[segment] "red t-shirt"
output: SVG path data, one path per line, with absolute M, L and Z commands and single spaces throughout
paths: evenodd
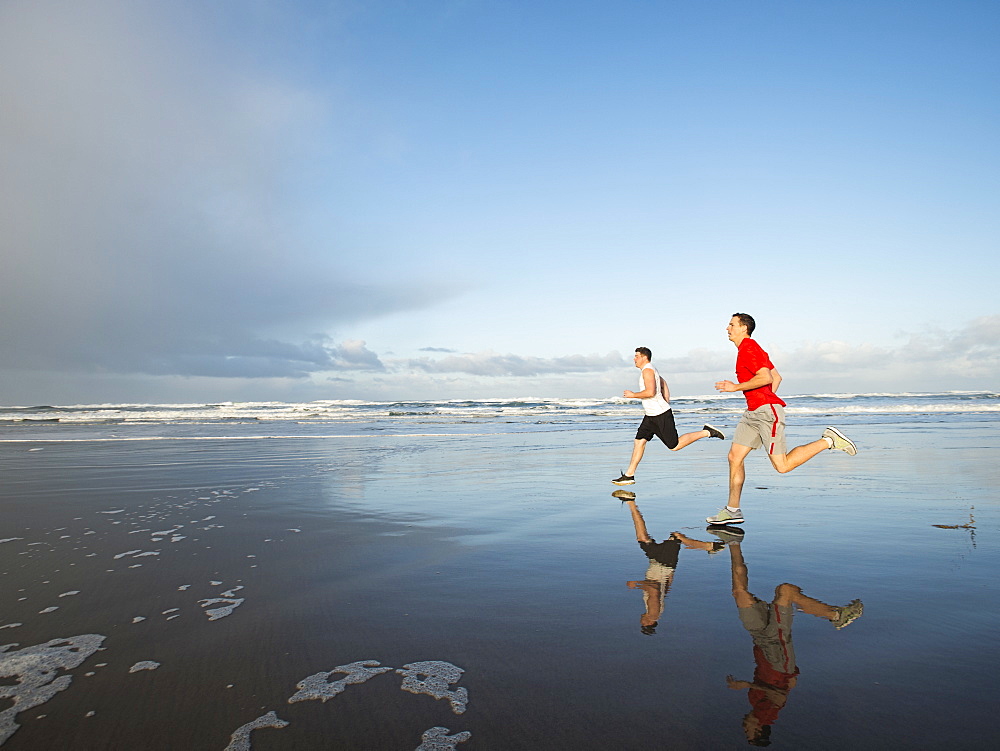
M 776 670 L 767 660 L 760 648 L 755 645 L 754 650 L 755 666 L 754 683 L 766 685 L 783 692 L 787 693 L 791 690 L 790 685 L 792 678 L 798 675 L 799 671 L 796 666 L 794 673 L 786 673 Z M 753 713 L 762 725 L 773 725 L 776 721 L 782 707 L 777 705 L 762 689 L 754 687 L 748 690 L 748 699 L 753 708 Z
M 752 338 L 746 338 L 739 344 L 736 366 L 736 375 L 737 383 L 744 383 L 753 378 L 760 369 L 765 367 L 771 369 L 775 367 L 764 350 Z M 753 410 L 765 404 L 773 404 L 785 406 L 785 402 L 775 395 L 769 384 L 758 388 L 743 392 L 747 402 L 748 409 Z

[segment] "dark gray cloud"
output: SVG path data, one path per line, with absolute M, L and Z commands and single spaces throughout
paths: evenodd
M 333 345 L 313 335 L 393 312 L 435 304 L 443 296 L 439 285 L 363 275 L 367 259 L 350 246 L 299 228 L 316 220 L 293 209 L 306 186 L 300 184 L 334 124 L 329 99 L 293 82 L 235 71 L 191 42 L 183 21 L 159 13 L 170 5 L 109 0 L 80 3 L 13 0 L 0 5 L 0 212 L 3 271 L 0 275 L 0 355 L 7 369 L 249 377 L 298 377 L 314 371 L 382 367 L 375 355 L 350 343 Z

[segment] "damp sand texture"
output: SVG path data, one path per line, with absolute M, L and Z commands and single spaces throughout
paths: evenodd
M 754 672 L 753 644 L 732 604 L 730 551 L 682 550 L 655 634 L 641 632 L 644 599 L 625 582 L 642 579 L 650 562 L 636 543 L 631 516 L 609 485 L 631 446 L 627 430 L 464 436 L 391 436 L 342 439 L 11 442 L 0 444 L 4 473 L 0 547 L 0 738 L 4 749 L 540 749 L 745 748 L 741 721 L 750 708 L 747 691 L 728 688 L 726 677 L 750 681 Z M 911 426 L 845 425 L 862 450 L 856 458 L 830 452 L 790 475 L 778 476 L 759 455 L 748 459 L 743 552 L 752 593 L 765 600 L 785 581 L 830 604 L 864 600 L 865 614 L 843 631 L 802 613 L 795 616 L 794 637 L 800 675 L 772 726 L 772 747 L 797 749 L 968 747 L 990 744 L 989 712 L 997 697 L 995 626 L 998 616 L 997 423 L 942 421 Z M 658 541 L 678 529 L 694 539 L 715 540 L 702 521 L 725 500 L 725 442 L 702 441 L 677 455 L 651 445 L 634 490 L 649 532 Z

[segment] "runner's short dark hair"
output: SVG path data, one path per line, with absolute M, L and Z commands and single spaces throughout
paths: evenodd
M 747 330 L 748 336 L 752 336 L 755 326 L 755 321 L 751 315 L 744 313 L 734 313 L 732 317 L 739 319 L 740 323 L 746 326 Z
M 637 347 L 634 352 L 644 355 L 648 360 L 652 360 L 652 354 L 650 349 L 646 347 Z
M 771 745 L 770 734 L 771 736 L 771 726 L 767 725 L 763 725 L 758 728 L 754 738 L 748 740 L 748 744 L 759 747 L 766 747 Z

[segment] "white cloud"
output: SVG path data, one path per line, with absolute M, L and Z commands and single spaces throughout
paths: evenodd
M 904 333 L 905 343 L 895 346 L 877 346 L 866 343 L 854 344 L 838 341 L 808 343 L 787 351 L 772 349 L 770 353 L 780 372 L 787 378 L 792 375 L 799 386 L 796 391 L 814 391 L 822 385 L 850 391 L 859 390 L 926 391 L 986 388 L 997 389 L 1000 383 L 1000 315 L 979 317 L 957 330 L 938 330 Z
M 782 387 L 786 393 L 881 390 L 922 391 L 997 388 L 1000 369 L 1000 315 L 978 318 L 959 330 L 908 334 L 904 344 L 888 347 L 838 341 L 811 342 L 787 349 L 762 340 L 785 380 Z M 385 360 L 386 371 L 376 388 L 383 398 L 393 398 L 394 393 L 468 396 L 488 394 L 498 396 L 532 395 L 610 395 L 631 384 L 631 365 L 616 352 L 605 355 L 570 355 L 548 358 L 531 357 L 487 351 L 439 358 Z M 737 352 L 731 347 L 715 350 L 700 348 L 676 357 L 654 356 L 654 362 L 677 394 L 712 394 L 715 380 L 731 378 Z M 372 398 L 380 398 L 371 390 L 367 391 Z
M 336 347 L 328 350 L 334 365 L 337 369 L 352 370 L 384 370 L 385 367 L 376 354 L 368 349 L 365 342 L 360 340 L 346 340 Z

